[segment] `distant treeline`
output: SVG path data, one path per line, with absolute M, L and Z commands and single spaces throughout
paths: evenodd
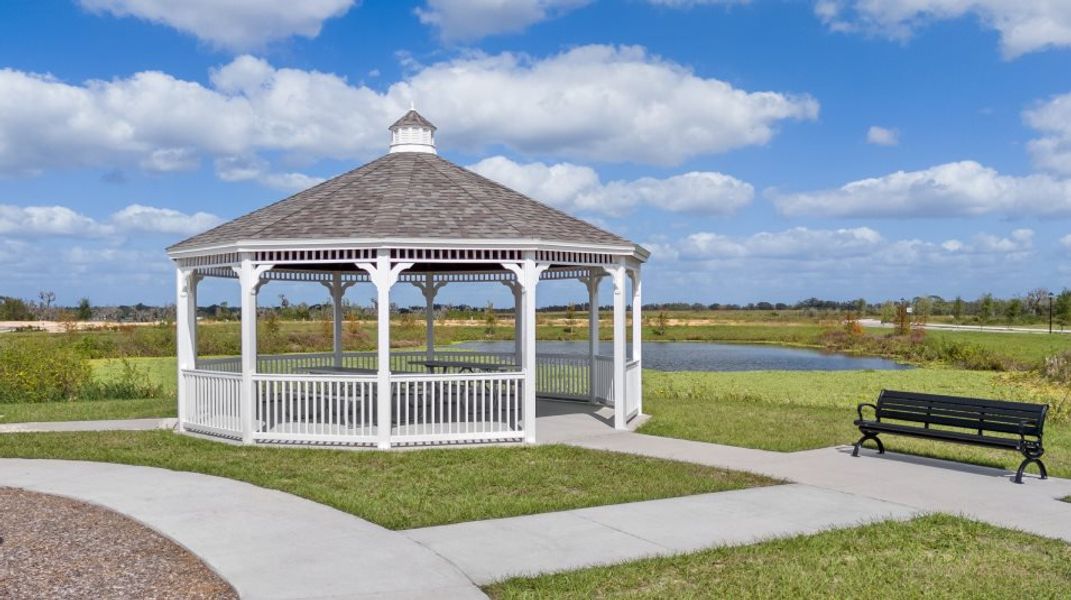
M 954 298 L 948 299 L 935 295 L 872 302 L 862 298 L 851 300 L 831 300 L 811 297 L 793 304 L 763 301 L 744 304 L 724 303 L 693 303 L 677 302 L 644 304 L 643 309 L 648 312 L 777 311 L 795 311 L 814 317 L 830 313 L 851 313 L 859 317 L 878 317 L 890 322 L 894 317 L 897 305 L 907 304 L 915 318 L 946 317 L 965 322 L 1034 322 L 1047 319 L 1051 309 L 1054 322 L 1071 326 L 1071 288 L 1054 294 L 1043 288 L 1037 288 L 1019 296 L 1000 298 L 988 293 L 974 299 Z M 55 294 L 42 292 L 37 301 L 0 296 L 0 321 L 23 321 L 46 320 L 144 322 L 174 320 L 174 305 L 154 306 L 142 304 L 111 306 L 92 306 L 88 299 L 82 299 L 77 306 L 67 307 L 54 305 Z M 293 303 L 280 294 L 278 306 L 259 308 L 260 313 L 285 320 L 311 321 L 331 318 L 331 306 L 326 303 Z M 513 306 L 493 307 L 490 302 L 483 306 L 460 304 L 434 304 L 436 319 L 481 319 L 490 314 L 511 314 Z M 237 320 L 241 309 L 225 302 L 198 307 L 198 317 L 221 320 Z M 375 319 L 375 306 L 359 306 L 344 300 L 346 319 Z M 544 306 L 538 312 L 574 313 L 578 316 L 588 310 L 587 302 Z M 391 304 L 391 314 L 408 315 L 425 311 L 423 305 L 404 307 Z M 611 305 L 603 305 L 600 310 L 610 311 Z

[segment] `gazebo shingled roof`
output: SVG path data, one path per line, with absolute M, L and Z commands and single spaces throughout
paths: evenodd
M 434 131 L 438 128 L 434 125 L 414 109 L 411 109 L 388 128 L 391 130 L 401 127 L 424 127 Z
M 244 240 L 338 239 L 412 239 L 495 240 L 510 239 L 633 247 L 634 243 L 555 209 L 430 153 L 399 152 L 390 154 L 280 201 L 171 246 L 168 250 L 175 251 L 232 243 Z

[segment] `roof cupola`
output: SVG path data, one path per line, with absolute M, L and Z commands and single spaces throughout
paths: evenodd
M 411 104 L 410 110 L 393 124 L 389 128 L 392 134 L 392 138 L 389 153 L 410 152 L 437 154 L 434 138 L 435 126 L 416 111 L 415 107 Z

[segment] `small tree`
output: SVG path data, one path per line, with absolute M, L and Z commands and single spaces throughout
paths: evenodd
M 891 301 L 887 301 L 882 304 L 881 311 L 881 323 L 893 323 L 896 318 L 896 305 Z
M 907 302 L 905 301 L 896 305 L 895 330 L 896 335 L 901 336 L 908 336 L 911 332 L 911 314 Z
M 488 302 L 484 310 L 484 315 L 483 319 L 485 324 L 485 333 L 488 335 L 494 335 L 496 331 L 498 319 L 494 309 L 493 302 L 489 301 Z
M 565 322 L 564 333 L 572 333 L 575 324 L 576 310 L 574 304 L 570 303 L 566 306 L 565 315 Z
M 92 309 L 88 298 L 81 298 L 75 312 L 75 318 L 80 321 L 89 321 L 92 317 Z
M 986 293 L 981 298 L 979 302 L 979 317 L 982 323 L 988 323 L 992 318 L 994 314 L 994 299 L 991 293 Z
M 40 291 L 38 295 L 41 302 L 42 314 L 42 318 L 47 319 L 51 318 L 52 314 L 52 304 L 55 300 L 56 296 L 54 292 L 50 291 Z
M 1022 300 L 1018 298 L 1012 298 L 1007 304 L 1005 308 L 1005 316 L 1009 324 L 1012 324 L 1018 321 L 1022 314 L 1023 306 Z
M 963 299 L 959 296 L 957 296 L 954 301 L 952 307 L 952 315 L 956 321 L 960 321 L 962 319 L 964 311 L 964 303 Z
M 659 336 L 662 336 L 666 334 L 669 320 L 665 311 L 659 311 L 655 320 L 655 324 L 654 333 Z
M 1054 300 L 1053 307 L 1054 319 L 1063 327 L 1071 324 L 1071 290 L 1065 288 Z

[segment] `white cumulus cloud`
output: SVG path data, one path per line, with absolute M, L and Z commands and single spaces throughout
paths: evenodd
M 36 235 L 70 235 L 93 236 L 105 235 L 111 232 L 111 228 L 73 210 L 62 206 L 33 206 L 23 207 L 11 205 L 0 205 L 0 234 L 31 236 Z
M 1035 162 L 1039 167 L 1059 173 L 1071 175 L 1071 92 L 1053 97 L 1026 110 L 1023 115 L 1026 123 L 1041 133 L 1042 137 L 1032 140 L 1029 144 L 1029 148 Z
M 173 209 L 152 207 L 138 204 L 132 204 L 115 213 L 111 217 L 111 223 L 121 230 L 172 234 L 191 235 L 201 232 L 220 224 L 222 220 L 215 215 L 201 211 L 191 214 L 186 214 Z
M 355 0 L 196 0 L 78 0 L 82 6 L 95 13 L 108 13 L 120 17 L 134 17 L 171 27 L 222 48 L 237 50 L 261 47 L 266 43 L 295 36 L 317 37 L 325 20 L 343 15 L 355 4 Z
M 899 131 L 875 125 L 868 128 L 866 139 L 868 143 L 876 145 L 887 146 L 895 146 L 899 144 Z
M 222 222 L 219 217 L 205 212 L 187 214 L 172 209 L 152 207 L 139 204 L 132 204 L 114 213 L 106 220 L 100 221 L 64 206 L 30 206 L 0 205 L 0 234 L 15 236 L 62 236 L 91 238 L 112 236 L 126 232 L 134 232 L 191 235 L 215 226 Z
M 1047 175 L 1007 176 L 973 161 L 960 161 L 916 171 L 900 171 L 883 176 L 854 181 L 834 189 L 797 193 L 767 192 L 781 213 L 790 216 L 858 217 L 956 217 L 995 214 L 1013 217 L 1030 216 L 1071 217 L 1071 180 L 1058 179 Z
M 541 59 L 516 54 L 474 55 L 415 68 L 411 75 L 381 92 L 329 73 L 274 67 L 262 59 L 242 55 L 212 72 L 208 86 L 155 71 L 139 72 L 127 78 L 71 84 L 46 75 L 0 69 L 0 174 L 34 174 L 51 167 L 140 165 L 151 170 L 189 169 L 203 156 L 218 158 L 277 152 L 300 159 L 367 159 L 386 150 L 387 128 L 416 98 L 426 116 L 439 126 L 439 143 L 474 151 L 500 143 L 527 154 L 553 154 L 605 161 L 676 164 L 690 157 L 768 143 L 783 121 L 816 119 L 819 105 L 813 98 L 770 91 L 749 92 L 716 79 L 700 77 L 682 66 L 648 54 L 642 47 L 582 46 Z
M 858 32 L 898 39 L 907 39 L 919 28 L 936 21 L 973 17 L 985 26 L 999 32 L 1001 49 L 1004 56 L 1010 59 L 1035 51 L 1071 46 L 1071 3 L 1064 0 L 818 0 L 815 4 L 815 14 L 834 31 Z
M 470 41 L 491 35 L 521 32 L 529 26 L 555 17 L 590 3 L 593 0 L 427 0 L 426 5 L 414 10 L 421 22 L 438 30 L 440 36 L 447 41 Z
M 750 184 L 730 176 L 715 172 L 690 172 L 665 178 L 646 177 L 633 180 L 619 180 L 603 183 L 596 172 L 589 167 L 566 163 L 549 165 L 539 162 L 520 164 L 502 156 L 495 156 L 470 165 L 469 169 L 543 202 L 566 210 L 620 216 L 639 205 L 648 205 L 670 211 L 719 215 L 731 214 L 750 203 L 754 195 L 754 189 Z

